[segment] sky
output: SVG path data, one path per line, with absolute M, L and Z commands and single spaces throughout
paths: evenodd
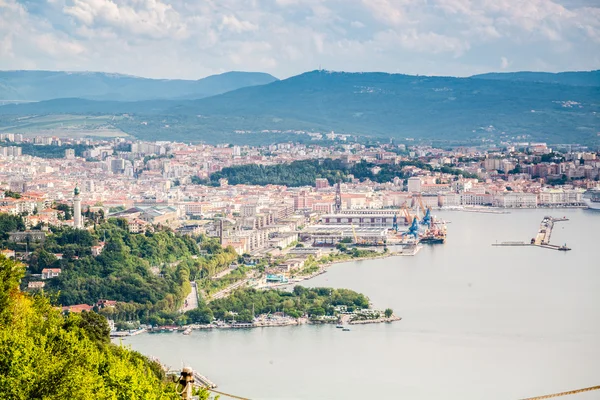
M 427 75 L 467 76 L 478 73 L 527 70 L 551 72 L 600 69 L 600 0 L 195 0 L 0 0 L 0 70 L 29 69 L 114 72 L 154 78 L 198 79 L 209 75 L 233 70 L 268 72 L 281 79 L 319 68 L 340 71 L 375 71 Z

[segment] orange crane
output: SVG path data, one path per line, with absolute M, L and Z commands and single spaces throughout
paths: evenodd
M 423 197 L 419 194 L 417 198 L 418 204 L 423 215 L 427 214 L 426 213 L 426 209 L 423 202 L 422 198 Z
M 414 217 L 410 214 L 406 205 L 403 205 L 402 210 L 405 218 L 408 225 L 412 224 L 413 219 Z

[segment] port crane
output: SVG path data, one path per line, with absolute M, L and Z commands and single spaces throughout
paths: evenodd
M 403 233 L 402 236 L 412 236 L 416 239 L 420 238 L 419 237 L 419 233 L 418 218 L 415 217 L 412 221 L 411 225 L 406 232 Z
M 422 220 L 421 219 L 421 224 L 424 225 L 431 226 L 433 219 L 431 215 L 431 208 L 428 207 Z
M 413 216 L 410 214 L 406 205 L 403 205 L 402 209 L 404 214 L 405 219 L 407 224 L 412 224 L 413 220 Z
M 431 208 L 429 207 L 425 207 L 421 196 L 420 194 L 417 198 L 417 202 L 421 211 L 424 216 L 421 221 L 422 226 L 423 225 L 430 226 L 432 221 L 431 212 Z

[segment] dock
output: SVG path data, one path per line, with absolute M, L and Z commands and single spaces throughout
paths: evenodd
M 538 232 L 535 237 L 531 239 L 530 243 L 516 241 L 496 243 L 492 244 L 492 246 L 532 246 L 555 250 L 562 251 L 567 251 L 572 250 L 565 245 L 561 246 L 551 244 L 550 241 L 555 222 L 568 221 L 567 217 L 557 218 L 549 216 L 545 216 L 540 224 Z
M 532 244 L 523 242 L 503 242 L 499 243 L 493 243 L 492 246 L 532 246 Z
M 537 235 L 533 240 L 533 244 L 538 246 L 545 245 L 549 245 L 552 232 L 555 222 L 566 221 L 569 219 L 565 218 L 554 218 L 546 215 L 542 221 Z

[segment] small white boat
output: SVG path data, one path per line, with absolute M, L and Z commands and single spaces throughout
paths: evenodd
M 343 328 L 343 325 L 339 324 L 335 326 L 337 327 L 335 328 Z
M 343 328 L 342 331 L 350 331 L 350 328 Z

